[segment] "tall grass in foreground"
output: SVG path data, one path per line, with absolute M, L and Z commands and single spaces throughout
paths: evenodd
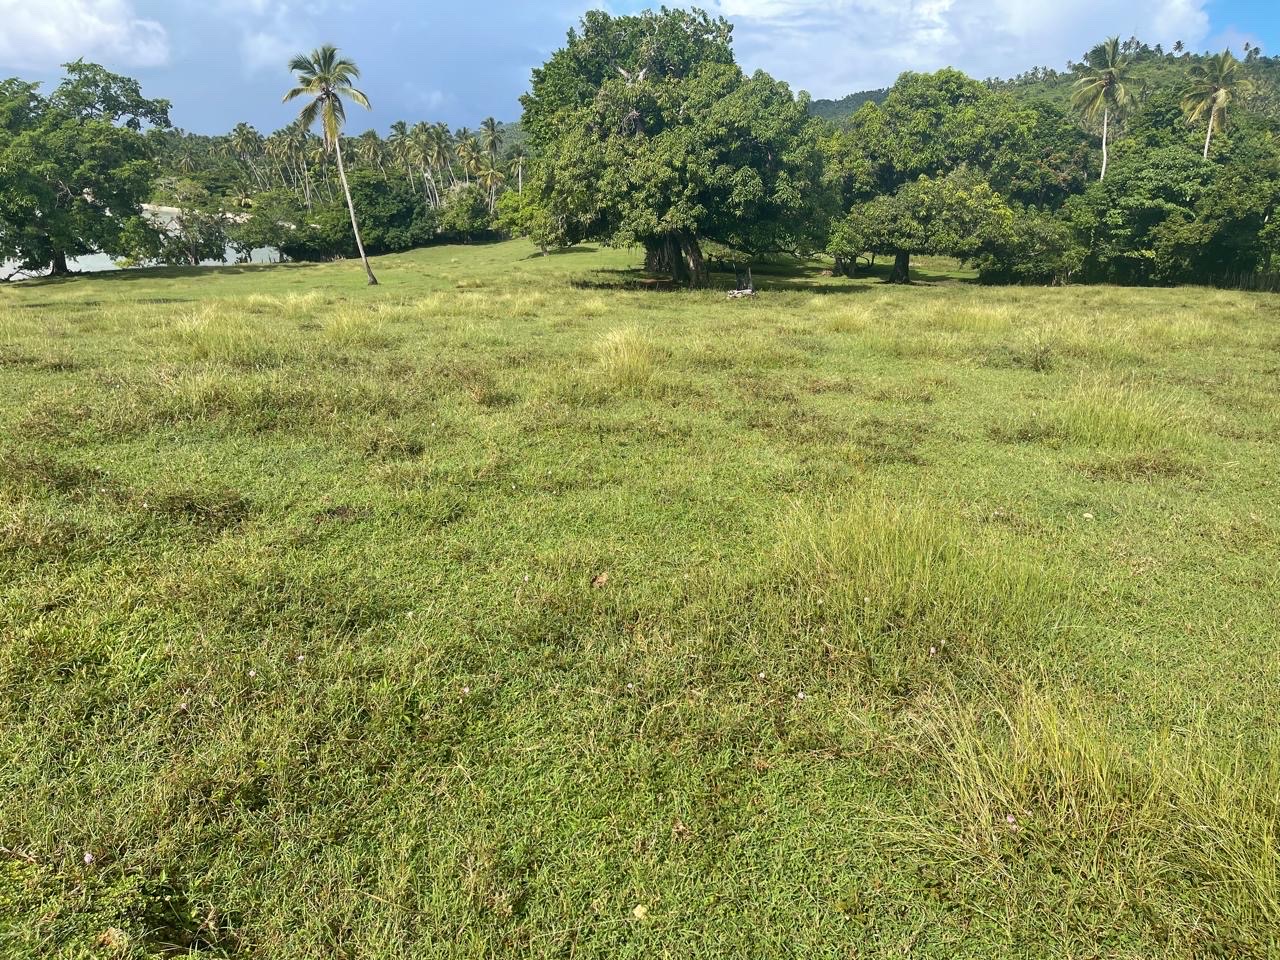
M 1023 440 L 1044 439 L 1116 453 L 1128 453 L 1157 450 L 1187 450 L 1193 442 L 1182 413 L 1170 400 L 1135 385 L 1086 378 L 1080 380 L 1060 398 L 1049 403 L 1011 429 L 997 431 L 1010 439 Z
M 657 351 L 651 340 L 642 332 L 634 327 L 624 327 L 609 331 L 596 342 L 595 351 L 601 378 L 611 388 L 622 392 L 637 391 L 649 384 L 654 377 L 657 360 Z
M 1057 606 L 1066 600 L 1065 584 L 1054 586 L 1036 569 L 997 541 L 969 533 L 956 520 L 918 501 L 895 502 L 880 493 L 864 492 L 841 504 L 817 511 L 797 508 L 783 519 L 776 534 L 769 577 L 753 591 L 750 632 L 763 636 L 788 636 L 823 651 L 824 656 L 904 694 L 926 679 L 957 670 L 966 672 L 993 660 L 1007 661 L 1023 655 L 1053 626 Z
M 892 823 L 895 843 L 931 858 L 957 884 L 1002 901 L 1002 908 L 1015 915 L 1037 901 L 1057 903 L 1061 914 L 1046 923 L 1068 929 L 1119 930 L 1136 923 L 1163 933 L 1172 954 L 1271 956 L 1280 940 L 1280 740 L 1266 732 L 1260 745 L 1225 747 L 1206 731 L 1193 729 L 1154 737 L 1138 748 L 1120 740 L 1071 696 L 1026 692 L 1006 707 L 985 698 L 975 703 L 953 692 L 915 718 L 935 792 L 930 812 Z

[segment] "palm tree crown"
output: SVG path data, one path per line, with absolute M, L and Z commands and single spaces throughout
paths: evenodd
M 1207 160 L 1213 132 L 1222 132 L 1225 126 L 1228 106 L 1234 101 L 1247 96 L 1252 90 L 1251 80 L 1241 75 L 1240 63 L 1228 49 L 1192 65 L 1189 72 L 1190 84 L 1182 99 L 1182 108 L 1189 121 L 1196 123 L 1208 114 L 1208 126 L 1203 154 Z
M 369 110 L 370 104 L 366 95 L 351 84 L 360 78 L 360 71 L 353 61 L 338 57 L 338 50 L 332 45 L 326 44 L 308 55 L 302 54 L 296 56 L 289 62 L 289 69 L 296 74 L 298 85 L 284 94 L 283 103 L 304 96 L 313 98 L 300 112 L 299 120 L 305 129 L 311 129 L 319 118 L 326 146 L 332 148 L 337 141 L 345 120 L 344 97 Z
M 503 137 L 499 123 L 492 116 L 485 119 L 481 125 L 481 132 L 482 140 L 485 150 L 489 153 L 490 157 L 496 159 L 503 141 Z

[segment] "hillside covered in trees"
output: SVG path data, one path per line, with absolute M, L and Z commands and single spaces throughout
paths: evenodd
M 1133 81 L 1146 95 L 1163 90 L 1178 93 L 1185 84 L 1185 77 L 1192 66 L 1206 63 L 1214 53 L 1191 53 L 1180 41 L 1167 50 L 1161 44 L 1149 45 L 1135 38 L 1120 42 L 1120 51 L 1128 60 Z M 990 78 L 983 81 L 989 87 L 1027 101 L 1042 100 L 1066 109 L 1070 108 L 1075 83 L 1088 66 L 1086 52 L 1079 61 L 1070 60 L 1062 70 L 1047 66 L 1036 66 L 1012 78 Z M 1274 117 L 1280 116 L 1280 56 L 1264 56 L 1261 48 L 1246 43 L 1241 51 L 1242 71 L 1254 85 L 1249 104 L 1250 109 Z M 889 89 L 857 91 L 839 99 L 814 99 L 808 107 L 813 115 L 838 124 L 847 120 L 866 102 L 882 103 Z

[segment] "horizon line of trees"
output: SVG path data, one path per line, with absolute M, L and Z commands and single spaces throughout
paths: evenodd
M 1218 282 L 1271 269 L 1280 241 L 1280 115 L 1276 95 L 1280 64 L 1251 46 L 1242 62 L 1229 51 L 1201 57 L 1110 37 L 1072 65 L 1067 97 L 1017 97 L 1018 83 L 992 84 L 953 70 L 903 74 L 884 95 L 868 98 L 841 123 L 813 117 L 808 97 L 760 70 L 748 76 L 733 59 L 731 23 L 699 10 L 664 10 L 619 16 L 592 10 L 532 79 L 518 128 L 488 118 L 474 131 L 423 121 L 345 136 L 345 103 L 370 106 L 358 88 L 359 68 L 328 45 L 289 63 L 304 107 L 297 121 L 265 137 L 246 123 L 219 137 L 183 133 L 169 125 L 167 101 L 144 99 L 136 82 L 78 60 L 50 96 L 17 79 L 0 82 L 0 255 L 59 273 L 70 256 L 99 250 L 133 262 L 195 263 L 270 245 L 292 260 L 361 256 L 371 284 L 377 282 L 366 256 L 433 243 L 522 234 L 546 250 L 586 241 L 643 247 L 647 269 L 693 287 L 707 283 L 711 267 L 762 258 L 829 256 L 836 274 L 851 274 L 881 255 L 891 259 L 890 281 L 909 282 L 914 254 L 941 254 L 969 262 L 990 282 Z M 163 226 L 140 214 L 144 200 L 176 206 L 178 216 Z M 1033 73 L 1062 93 L 1066 78 Z

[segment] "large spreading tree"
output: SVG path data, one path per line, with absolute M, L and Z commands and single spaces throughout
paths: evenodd
M 79 61 L 66 65 L 66 77 L 48 97 L 42 96 L 37 85 L 16 80 L 0 81 L 0 258 L 16 259 L 24 269 L 68 273 L 68 258 L 95 253 L 123 256 L 130 253 L 139 230 L 144 228 L 141 204 L 148 198 L 157 174 L 151 143 L 143 128 L 168 128 L 168 101 L 143 97 L 138 82 L 109 72 L 96 64 Z
M 675 281 L 698 287 L 708 281 L 704 246 L 710 241 L 746 255 L 806 251 L 820 243 L 811 209 L 820 190 L 821 168 L 814 120 L 807 115 L 807 102 L 761 71 L 748 78 L 733 61 L 730 23 L 700 11 L 664 10 L 628 16 L 589 12 L 562 48 L 534 73 L 531 91 L 522 99 L 531 152 L 538 160 L 525 179 L 524 204 L 542 206 L 541 222 L 558 224 L 565 241 L 598 240 L 606 243 L 643 245 L 650 270 L 669 272 Z

